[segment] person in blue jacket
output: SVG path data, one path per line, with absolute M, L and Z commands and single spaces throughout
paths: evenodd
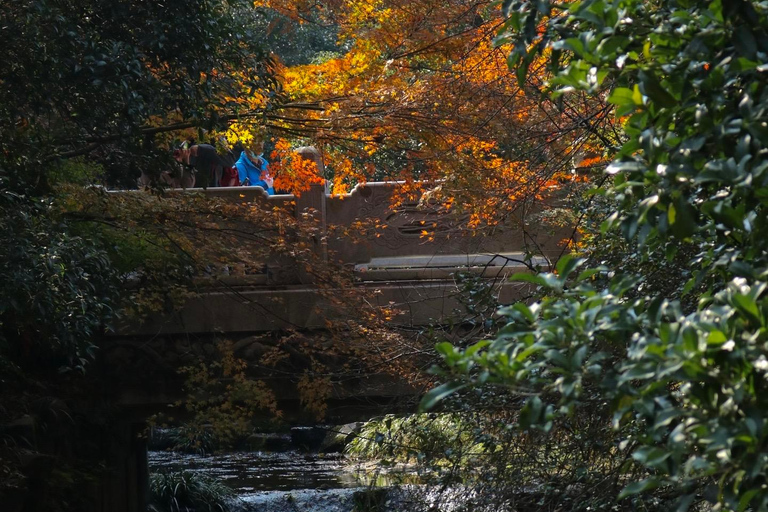
M 254 145 L 253 150 L 243 150 L 235 165 L 238 171 L 239 179 L 242 186 L 260 186 L 270 195 L 274 195 L 273 180 L 268 171 L 268 163 L 263 156 L 263 143 L 259 142 Z

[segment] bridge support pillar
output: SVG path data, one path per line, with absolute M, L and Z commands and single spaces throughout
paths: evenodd
M 301 219 L 301 215 L 308 209 L 314 210 L 314 219 L 317 224 L 318 232 L 314 241 L 316 245 L 316 249 L 324 261 L 328 259 L 326 238 L 327 230 L 327 204 L 325 190 L 325 186 L 318 184 L 312 184 L 309 190 L 303 192 L 300 196 L 296 197 L 296 215 L 297 219 Z
M 102 512 L 146 512 L 149 499 L 149 478 L 146 437 L 142 436 L 145 424 L 122 420 L 115 425 L 108 441 L 106 473 L 103 478 L 101 508 Z

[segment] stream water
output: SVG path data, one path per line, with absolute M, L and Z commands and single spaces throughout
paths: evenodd
M 161 451 L 163 452 L 149 452 L 150 471 L 184 471 L 200 472 L 223 481 L 240 495 L 266 491 L 291 491 L 305 489 L 335 489 L 369 487 L 382 487 L 415 481 L 416 476 L 403 469 L 396 470 L 384 469 L 349 462 L 339 454 L 328 454 L 312 455 L 295 451 L 279 452 L 239 452 L 200 456 Z
M 412 468 L 385 468 L 370 464 L 361 464 L 350 461 L 340 454 L 312 454 L 290 450 L 276 452 L 262 451 L 225 453 L 204 456 L 174 453 L 169 451 L 149 451 L 150 472 L 173 471 L 184 471 L 198 472 L 221 480 L 235 491 L 238 497 L 236 508 L 244 512 L 350 512 L 361 509 L 361 501 L 373 505 L 368 509 L 383 512 L 404 510 L 407 493 L 402 489 L 396 490 L 393 486 L 400 484 L 413 484 L 419 479 Z

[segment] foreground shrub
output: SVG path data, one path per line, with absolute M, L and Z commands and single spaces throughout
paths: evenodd
M 405 461 L 443 458 L 452 454 L 466 453 L 478 445 L 469 424 L 456 414 L 417 414 L 403 417 L 389 415 L 367 422 L 358 434 L 345 449 L 345 453 L 354 457 L 377 459 L 390 459 L 401 462 Z
M 567 431 L 574 417 L 605 417 L 602 453 L 627 461 L 615 467 L 587 464 L 588 471 L 608 469 L 603 480 L 579 490 L 580 509 L 560 499 L 547 510 L 744 510 L 768 510 L 768 434 L 768 183 L 768 81 L 765 76 L 768 47 L 768 4 L 752 0 L 697 2 L 691 0 L 535 2 L 516 0 L 503 3 L 507 20 L 496 41 L 514 48 L 509 60 L 522 80 L 545 61 L 553 74 L 549 90 L 562 101 L 573 101 L 581 92 L 611 102 L 623 128 L 616 142 L 604 136 L 605 154 L 613 159 L 602 185 L 594 190 L 612 204 L 586 260 L 561 258 L 554 273 L 514 277 L 540 287 L 541 297 L 533 303 L 518 303 L 500 311 L 508 323 L 494 336 L 468 347 L 445 343 L 437 345 L 452 378 L 425 398 L 427 408 L 459 389 L 508 389 L 527 400 L 512 428 L 548 437 Z M 537 481 L 558 484 L 558 488 L 579 489 L 580 481 L 564 485 L 556 480 L 561 467 L 553 466 Z M 627 255 L 603 257 L 606 235 L 609 242 L 622 239 Z M 595 490 L 607 489 L 606 500 L 590 503 Z M 504 486 L 513 489 L 517 480 L 508 477 Z M 506 466 L 499 466 L 499 480 L 506 476 Z

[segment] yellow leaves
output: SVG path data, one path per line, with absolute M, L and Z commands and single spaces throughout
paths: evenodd
M 364 149 L 365 153 L 369 156 L 371 156 L 377 152 L 378 148 L 379 147 L 375 144 L 370 142 L 366 143 L 365 142 Z
M 344 193 L 357 183 L 384 176 L 407 181 L 396 201 L 397 205 L 416 198 L 424 186 L 416 183 L 440 180 L 446 185 L 436 196 L 448 210 L 474 212 L 473 225 L 493 222 L 522 198 L 536 196 L 542 188 L 557 186 L 547 165 L 584 143 L 582 127 L 562 130 L 577 118 L 591 118 L 586 103 L 577 105 L 578 115 L 571 118 L 559 108 L 544 103 L 539 96 L 526 94 L 507 67 L 508 47 L 495 47 L 492 39 L 501 15 L 499 6 L 486 10 L 467 9 L 466 3 L 415 0 L 405 3 L 393 0 L 333 0 L 322 13 L 338 27 L 347 51 L 321 62 L 281 68 L 283 90 L 297 103 L 318 105 L 322 110 L 296 108 L 289 113 L 300 121 L 293 123 L 282 118 L 271 121 L 274 126 L 312 135 L 323 144 L 332 174 L 334 195 Z M 527 80 L 532 89 L 543 88 L 548 77 L 544 57 L 536 57 Z M 270 5 L 298 11 L 310 4 L 300 0 L 270 0 Z M 291 178 L 290 188 L 307 171 L 293 168 L 286 160 L 284 179 Z M 536 151 L 537 166 L 513 156 L 526 148 Z M 398 162 L 390 168 L 385 167 L 388 162 Z
M 202 361 L 198 364 L 186 366 L 180 369 L 180 373 L 185 376 L 184 387 L 188 394 L 183 407 L 191 414 L 192 419 L 188 427 L 211 431 L 223 442 L 231 442 L 246 433 L 251 427 L 251 419 L 257 414 L 263 414 L 265 410 L 277 417 L 281 416 L 274 393 L 263 381 L 251 379 L 246 372 L 248 368 L 247 362 L 234 354 L 234 344 L 229 340 L 224 340 L 216 344 L 217 357 L 212 361 Z
M 260 127 L 252 123 L 233 122 L 228 127 L 224 134 L 228 143 L 232 146 L 238 142 L 242 143 L 246 147 L 253 143 L 256 139 L 260 131 Z
M 474 39 L 472 48 L 463 59 L 457 60 L 452 67 L 452 71 L 457 80 L 466 80 L 478 85 L 492 84 L 509 75 L 507 68 L 507 50 L 494 46 L 490 38 L 478 34 Z M 509 80 L 504 85 L 507 91 L 518 88 L 513 80 Z
M 312 412 L 317 420 L 323 420 L 327 409 L 328 401 L 332 394 L 333 388 L 330 378 L 326 376 L 318 374 L 314 375 L 309 372 L 305 372 L 299 380 L 297 384 L 297 389 L 302 405 Z
M 359 25 L 374 21 L 374 14 L 376 10 L 382 3 L 381 1 L 356 0 L 348 2 L 348 8 L 350 12 L 348 18 L 348 22 L 354 25 L 355 24 Z
M 333 179 L 333 188 L 334 194 L 339 194 L 348 193 L 350 182 L 354 183 L 355 182 L 365 183 L 365 176 L 355 171 L 355 170 L 352 160 L 348 158 L 342 158 L 335 163 L 335 173 Z
M 291 97 L 296 99 L 301 98 L 306 99 L 344 95 L 360 89 L 358 79 L 369 72 L 374 65 L 381 66 L 380 58 L 381 53 L 371 41 L 362 40 L 356 42 L 350 50 L 343 56 L 331 59 L 319 64 L 310 64 L 281 69 L 284 91 Z

